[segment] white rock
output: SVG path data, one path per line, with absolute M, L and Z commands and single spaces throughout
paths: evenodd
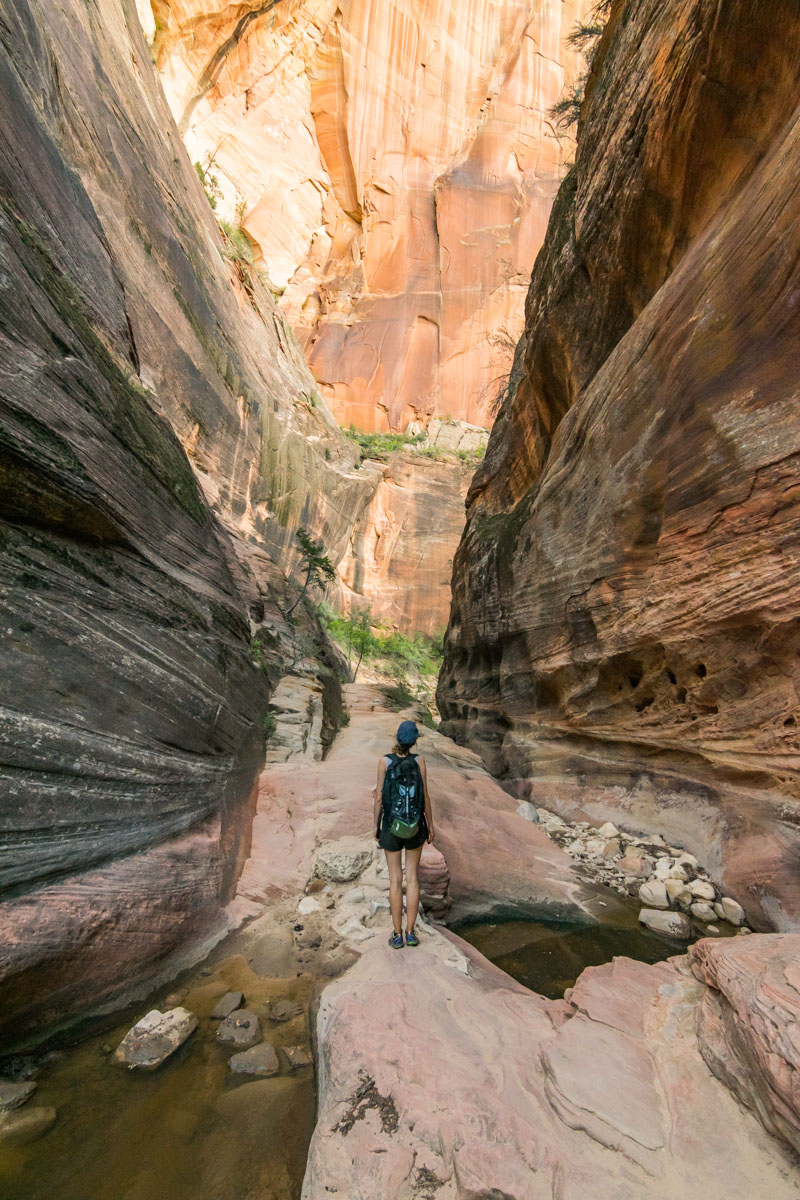
M 151 1010 L 127 1033 L 115 1052 L 116 1061 L 131 1068 L 154 1069 L 183 1044 L 199 1024 L 196 1015 L 179 1006 L 166 1012 Z
M 722 910 L 721 916 L 735 926 L 741 926 L 745 919 L 745 912 L 741 905 L 731 897 L 722 897 L 720 903 Z
M 355 887 L 347 890 L 341 897 L 342 902 L 352 904 L 359 903 L 365 900 L 366 895 L 364 887 Z
M 318 848 L 314 863 L 314 874 L 318 877 L 334 882 L 345 883 L 358 878 L 375 857 L 375 845 L 373 841 L 361 838 L 348 837 L 324 843 Z
M 694 897 L 701 900 L 714 901 L 716 894 L 714 886 L 708 880 L 700 879 L 691 881 L 688 885 Z
M 318 901 L 312 896 L 307 896 L 300 900 L 297 907 L 298 911 L 301 915 L 307 915 L 320 910 L 321 907 Z
M 593 838 L 586 841 L 586 852 L 592 857 L 602 857 L 605 847 L 605 841 L 597 838 Z
M 688 878 L 685 868 L 681 863 L 675 863 L 670 867 L 669 878 L 686 882 Z
M 705 901 L 697 900 L 690 905 L 690 911 L 695 918 L 703 922 L 714 922 L 716 915 L 713 908 Z
M 615 825 L 611 822 L 607 822 L 599 828 L 597 832 L 599 836 L 608 839 L 619 837 L 619 831 Z
M 669 901 L 665 883 L 659 880 L 650 880 L 640 886 L 638 894 L 641 902 L 649 908 L 660 909 L 669 909 Z
M 698 861 L 696 857 L 686 852 L 682 852 L 678 854 L 677 861 L 681 864 L 695 868 L 698 868 Z
M 721 931 L 717 925 L 713 924 L 708 924 L 707 927 L 706 932 L 715 935 L 719 935 Z
M 671 877 L 672 864 L 670 859 L 661 859 L 657 860 L 654 873 L 656 878 L 663 881 Z
M 580 839 L 576 839 L 565 847 L 566 853 L 573 857 L 576 857 L 584 853 L 585 849 L 584 843 Z
M 545 831 L 549 834 L 565 831 L 567 827 L 565 823 L 559 818 L 552 818 L 545 821 L 544 824 Z
M 523 800 L 519 804 L 516 810 L 517 814 L 534 823 L 539 823 L 539 817 L 537 808 L 531 803 Z
M 556 814 L 545 808 L 538 807 L 537 812 L 540 823 L 545 823 L 549 820 L 556 820 L 560 822 L 561 818 L 557 817 Z
M 683 940 L 688 940 L 691 936 L 691 928 L 689 920 L 683 913 L 659 911 L 644 907 L 639 914 L 639 922 L 653 931 Z
M 677 903 L 684 907 L 688 907 L 692 902 L 692 895 L 690 890 L 685 883 L 676 879 L 670 878 L 664 881 L 667 894 L 671 903 Z
M 745 926 L 743 926 L 737 930 L 737 935 L 748 935 L 752 933 L 752 930 Z

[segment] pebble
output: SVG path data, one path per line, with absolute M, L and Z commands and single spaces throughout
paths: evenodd
M 22 1082 L 16 1082 L 0 1079 L 0 1112 L 7 1112 L 19 1108 L 30 1100 L 37 1087 L 36 1083 L 32 1081 Z
M 244 996 L 242 992 L 238 991 L 232 991 L 224 994 L 218 1001 L 211 1014 L 212 1019 L 223 1019 L 227 1017 L 244 1003 Z

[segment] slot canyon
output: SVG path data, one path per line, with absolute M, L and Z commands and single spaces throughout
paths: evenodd
M 21 1200 L 610 1200 L 663 1196 L 800 1198 L 800 139 L 800 9 L 791 0 L 0 0 L 0 1196 Z M 431 808 L 421 815 L 419 942 L 392 938 L 397 902 L 413 934 L 414 848 L 397 883 L 374 775 L 401 722 L 416 722 Z

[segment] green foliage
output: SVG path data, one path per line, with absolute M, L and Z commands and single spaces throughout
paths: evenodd
M 324 547 L 321 541 L 316 541 L 304 527 L 300 527 L 295 535 L 301 550 L 300 568 L 305 574 L 305 579 L 300 594 L 284 615 L 288 618 L 300 602 L 304 598 L 309 587 L 320 587 L 324 585 L 325 580 L 335 580 L 335 569 L 324 551 Z
M 560 99 L 549 111 L 549 116 L 556 126 L 566 131 L 571 128 L 577 126 L 579 120 L 586 79 L 585 75 L 579 78 L 565 96 Z
M 413 435 L 399 433 L 395 434 L 365 433 L 357 430 L 351 425 L 349 429 L 343 429 L 342 432 L 359 446 L 362 452 L 362 458 L 371 458 L 383 461 L 386 456 L 407 446 L 421 443 L 425 439 L 425 434 Z
M 266 740 L 268 741 L 275 732 L 277 725 L 276 718 L 273 712 L 268 711 L 264 717 L 263 728 Z
M 417 698 L 414 692 L 411 691 L 407 683 L 400 679 L 397 683 L 387 686 L 382 689 L 385 698 L 389 707 L 396 711 L 404 710 L 414 704 Z
M 213 171 L 214 159 L 207 155 L 204 165 L 198 161 L 194 163 L 194 167 L 206 194 L 211 209 L 216 210 L 218 202 L 223 195 L 218 176 Z
M 223 234 L 224 246 L 223 255 L 230 260 L 244 264 L 250 268 L 254 261 L 251 243 L 246 233 L 241 227 L 233 225 L 225 220 L 219 220 L 219 226 Z
M 572 87 L 549 111 L 548 115 L 555 126 L 565 132 L 578 125 L 587 82 L 599 41 L 605 29 L 611 6 L 611 0 L 599 0 L 594 8 L 585 19 L 575 24 L 567 39 L 568 44 L 583 55 L 585 62 L 585 68 Z
M 467 464 L 478 463 L 482 461 L 485 456 L 486 448 L 485 444 L 473 449 L 465 449 L 456 451 L 457 456 L 461 462 Z

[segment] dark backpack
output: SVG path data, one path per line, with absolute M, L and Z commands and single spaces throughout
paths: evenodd
M 399 756 L 391 753 L 384 779 L 382 793 L 382 804 L 385 824 L 389 825 L 392 833 L 399 838 L 407 839 L 412 837 L 417 833 L 424 809 L 424 791 L 422 779 L 416 755 Z

